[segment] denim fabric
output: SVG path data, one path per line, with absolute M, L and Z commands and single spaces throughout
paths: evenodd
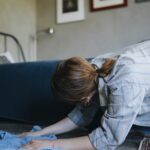
M 23 137 L 21 138 L 16 135 L 9 133 L 5 131 L 0 131 L 0 150 L 15 150 L 19 149 L 22 150 L 24 149 L 19 147 L 21 147 L 26 144 L 32 140 L 40 139 L 42 140 L 46 139 L 44 140 L 55 140 L 57 139 L 55 135 L 38 136 L 36 137 L 29 136 Z M 39 126 L 34 126 L 32 130 L 33 131 L 37 131 L 41 129 Z M 55 150 L 53 149 L 47 149 L 50 150 Z

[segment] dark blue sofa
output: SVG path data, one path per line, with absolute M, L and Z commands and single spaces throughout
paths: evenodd
M 0 65 L 0 118 L 22 121 L 27 123 L 38 124 L 44 125 L 51 124 L 61 119 L 66 116 L 68 112 L 72 110 L 73 106 L 67 104 L 62 102 L 58 99 L 54 97 L 51 91 L 51 87 L 50 82 L 56 66 L 58 62 L 59 61 L 43 61 L 39 62 L 18 63 L 12 64 L 6 64 Z

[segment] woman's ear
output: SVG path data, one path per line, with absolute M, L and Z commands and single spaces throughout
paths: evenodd
M 92 92 L 87 96 L 82 98 L 81 97 L 81 101 L 85 104 L 89 104 L 92 98 L 96 92 L 96 90 Z
M 85 97 L 84 97 L 80 100 L 85 104 L 89 104 L 91 97 L 89 96 Z

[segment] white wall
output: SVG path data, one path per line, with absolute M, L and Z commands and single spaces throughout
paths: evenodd
M 144 39 L 150 38 L 150 2 L 136 3 L 135 4 L 135 0 L 128 0 L 129 3 L 127 7 L 118 8 L 95 12 L 91 13 L 89 10 L 89 0 L 85 0 L 85 10 L 86 18 L 84 21 L 64 24 L 56 24 L 56 11 L 55 6 L 56 0 L 37 0 L 37 30 L 45 29 L 50 26 L 54 27 L 56 32 L 54 36 L 52 37 L 47 36 L 43 36 L 39 37 L 37 48 L 37 54 L 38 60 L 49 59 L 57 59 L 69 57 L 75 55 L 86 57 L 96 56 L 96 55 L 111 51 L 115 51 L 115 50 L 128 45 L 135 43 Z
M 32 37 L 35 36 L 36 30 L 36 0 L 0 0 L 0 32 L 5 32 L 11 34 L 12 34 L 18 38 L 22 46 L 25 53 L 25 55 L 28 61 L 35 60 L 36 58 L 36 42 L 35 38 Z M 12 52 L 14 57 L 17 58 L 16 48 L 14 43 L 10 40 L 9 41 L 8 48 L 10 52 Z M 1 37 L 0 48 L 0 52 L 2 52 L 3 48 L 2 42 L 2 38 Z

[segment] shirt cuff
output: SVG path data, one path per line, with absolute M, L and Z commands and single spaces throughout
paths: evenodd
M 111 146 L 110 148 L 107 142 L 106 138 L 102 129 L 100 128 L 98 128 L 96 129 L 89 134 L 89 138 L 91 143 L 96 150 L 107 150 L 105 149 L 110 150 L 114 150 Z
M 83 114 L 78 110 L 77 109 L 76 107 L 74 110 L 73 108 L 73 111 L 68 114 L 68 118 L 72 121 L 78 126 L 83 126 L 84 122 L 83 118 Z

